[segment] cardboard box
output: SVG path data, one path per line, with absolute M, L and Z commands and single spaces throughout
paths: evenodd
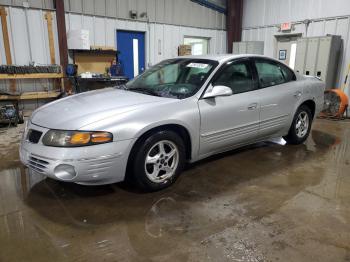
M 190 55 L 192 54 L 191 45 L 180 45 L 178 49 L 178 55 L 181 56 Z

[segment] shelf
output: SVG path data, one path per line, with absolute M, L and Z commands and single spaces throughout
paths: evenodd
M 0 80 L 13 79 L 55 79 L 62 78 L 64 74 L 60 73 L 34 73 L 32 74 L 0 74 Z
M 105 49 L 74 49 L 70 49 L 68 50 L 74 54 L 82 54 L 80 53 L 87 54 L 96 54 L 113 55 L 117 55 L 118 51 L 117 50 Z
M 0 95 L 0 101 L 9 100 L 25 100 L 42 99 L 57 98 L 60 94 L 60 92 L 52 91 L 47 92 L 43 91 L 44 92 L 26 92 L 19 95 Z

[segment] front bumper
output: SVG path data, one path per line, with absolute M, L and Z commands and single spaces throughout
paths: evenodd
M 89 185 L 97 185 L 114 183 L 124 180 L 128 156 L 132 146 L 133 140 L 118 141 L 104 144 L 82 147 L 68 148 L 52 147 L 43 145 L 41 141 L 42 137 L 49 129 L 37 126 L 29 123 L 26 129 L 23 137 L 20 146 L 20 156 L 21 162 L 33 171 L 47 176 L 57 180 Z M 43 132 L 39 142 L 35 144 L 28 141 L 26 138 L 27 129 L 34 129 Z M 62 169 L 70 172 L 70 176 L 62 175 Z

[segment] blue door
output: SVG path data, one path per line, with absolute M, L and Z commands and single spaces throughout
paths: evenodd
M 145 32 L 126 31 L 122 30 L 117 30 L 117 50 L 120 52 L 118 56 L 120 62 L 123 69 L 124 74 L 130 79 L 132 79 L 139 74 L 144 71 L 145 67 Z

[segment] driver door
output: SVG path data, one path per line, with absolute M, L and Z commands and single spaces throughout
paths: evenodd
M 219 85 L 230 87 L 233 93 L 231 96 L 219 96 L 212 98 L 201 98 L 198 102 L 201 120 L 200 135 L 200 155 L 204 155 L 222 151 L 237 146 L 249 143 L 255 141 L 258 135 L 259 123 L 259 105 L 258 86 L 253 73 L 251 61 L 248 59 L 231 61 L 224 65 L 213 78 L 212 82 L 208 88 L 207 91 L 214 86 Z

